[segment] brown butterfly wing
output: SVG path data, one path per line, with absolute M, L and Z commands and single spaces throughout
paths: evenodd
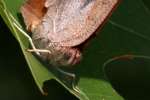
M 101 26 L 108 16 L 112 11 L 112 10 L 117 4 L 119 0 L 27 0 L 27 1 L 21 8 L 21 12 L 24 18 L 25 23 L 29 31 L 31 31 L 34 25 L 36 27 L 37 24 L 39 24 L 44 28 L 40 30 L 40 31 L 39 35 L 45 32 L 45 30 L 48 30 L 47 36 L 50 41 L 53 42 L 57 43 L 62 46 L 70 46 L 70 47 L 78 45 L 82 43 L 90 37 L 95 31 L 99 26 Z M 47 22 L 46 23 L 46 24 L 43 23 Z
M 46 12 L 46 9 L 44 5 L 45 4 L 45 0 L 27 0 L 25 4 L 24 2 L 24 4 L 21 8 L 21 12 L 24 19 L 26 25 L 29 31 L 32 31 L 30 29 L 32 26 L 33 24 L 33 26 L 37 24 L 39 24 L 43 17 Z
M 103 24 L 103 23 L 110 14 L 112 11 L 112 10 L 117 4 L 119 0 L 63 0 L 58 1 L 53 7 L 53 9 L 48 9 L 49 10 L 47 14 L 50 14 L 47 16 L 53 16 L 47 18 L 51 18 L 55 24 L 54 23 L 52 31 L 50 31 L 48 36 L 51 41 L 57 43 L 58 43 L 62 46 L 68 46 L 73 47 L 71 46 L 76 46 L 82 43 L 90 37 L 96 30 L 99 26 Z M 53 12 L 55 7 L 55 13 L 49 13 L 53 10 Z M 58 0 L 54 0 L 56 1 Z

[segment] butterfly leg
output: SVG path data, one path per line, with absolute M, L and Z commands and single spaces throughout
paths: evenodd
M 28 52 L 41 53 L 46 53 L 50 54 L 52 53 L 48 50 L 44 49 L 27 49 Z
M 27 49 L 27 51 L 32 52 L 34 52 L 39 55 L 40 51 L 42 53 L 50 53 L 48 54 L 52 53 L 48 50 L 40 49 L 36 49 L 36 48 L 33 43 L 32 39 L 25 31 L 24 32 L 22 28 L 21 30 L 21 28 L 17 23 L 13 23 L 16 28 L 28 39 L 30 44 L 31 44 L 32 49 Z M 15 22 L 17 21 L 11 16 Z

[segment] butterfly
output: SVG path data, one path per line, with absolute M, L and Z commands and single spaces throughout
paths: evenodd
M 101 27 L 105 21 L 111 14 L 114 9 L 119 4 L 117 3 L 121 0 L 27 0 L 21 7 L 21 13 L 23 17 L 26 27 L 27 31 L 32 32 L 31 37 L 36 48 L 37 49 L 31 49 L 27 51 L 34 52 L 43 60 L 46 61 L 51 64 L 57 66 L 68 66 L 77 64 L 81 60 L 82 56 L 81 50 L 77 47 L 82 44 L 92 36 L 98 28 L 102 28 Z

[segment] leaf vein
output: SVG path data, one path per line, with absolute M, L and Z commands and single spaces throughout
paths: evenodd
M 113 25 L 125 31 L 132 33 L 132 34 L 144 39 L 148 40 L 149 42 L 150 40 L 150 38 L 144 35 L 141 35 L 143 34 L 132 29 L 125 26 L 119 24 L 110 20 L 108 22 Z
M 144 0 L 139 0 L 141 4 L 145 10 L 145 13 L 146 11 L 149 15 L 150 14 L 150 10 L 147 6 L 143 1 Z

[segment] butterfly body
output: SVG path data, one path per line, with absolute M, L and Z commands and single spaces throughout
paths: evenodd
M 22 14 L 26 25 L 27 26 L 27 30 L 32 32 L 32 38 L 33 42 L 37 49 L 45 49 L 50 51 L 50 54 L 42 52 L 40 52 L 40 57 L 44 60 L 48 60 L 51 64 L 56 65 L 60 65 L 64 66 L 69 65 L 73 65 L 79 62 L 81 58 L 81 54 L 80 50 L 75 47 L 85 42 L 95 31 L 98 27 L 100 27 L 105 20 L 111 12 L 112 10 L 118 2 L 118 0 L 27 0 L 27 2 L 22 6 L 21 11 Z

